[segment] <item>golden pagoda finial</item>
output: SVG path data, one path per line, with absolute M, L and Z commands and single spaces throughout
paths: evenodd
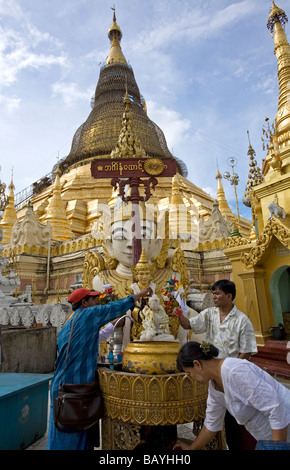
M 272 0 L 272 8 L 270 8 L 270 12 L 267 23 L 267 27 L 270 31 L 273 36 L 275 22 L 278 22 L 284 27 L 287 22 L 288 22 L 288 18 L 284 10 L 282 10 L 279 6 L 275 4 L 274 0 Z
M 55 174 L 56 176 L 53 190 L 53 194 L 48 206 L 46 215 L 45 219 L 49 221 L 51 225 L 52 229 L 52 238 L 60 240 L 65 240 L 73 238 L 75 236 L 71 230 L 69 222 L 68 222 L 63 202 L 61 196 L 61 189 L 60 176 L 61 172 L 59 166 L 56 167 Z
M 225 194 L 223 186 L 221 181 L 222 177 L 222 176 L 218 169 L 217 172 L 216 176 L 217 182 L 217 198 L 219 210 L 224 218 L 227 217 L 231 220 L 234 216 L 228 204 Z
M 13 226 L 17 220 L 17 216 L 15 207 L 14 202 L 15 204 L 14 191 L 15 187 L 12 178 L 9 187 L 9 192 L 7 200 L 7 203 L 4 210 L 2 219 L 0 222 L 0 226 L 2 227 L 3 231 L 3 239 L 2 243 L 5 244 L 10 243 L 10 242 L 12 231 Z
M 118 142 L 116 147 L 111 153 L 111 158 L 139 158 L 146 157 L 146 154 L 141 145 L 140 141 L 134 133 L 132 120 L 131 113 L 131 107 L 132 103 L 129 93 L 128 95 L 127 85 L 126 83 L 125 94 L 123 100 L 125 108 L 123 115 L 122 126 L 119 136 Z
M 184 200 L 180 191 L 178 177 L 176 173 L 172 179 L 172 190 L 169 207 L 169 225 L 171 244 L 172 247 L 178 247 L 181 240 L 182 241 L 190 241 L 194 226 L 194 214 L 191 213 L 190 209 Z
M 172 179 L 172 192 L 170 202 L 170 204 L 176 204 L 174 205 L 184 204 L 184 202 L 179 190 L 179 185 L 177 175 L 175 174 Z
M 262 183 L 263 179 L 263 177 L 260 169 L 257 165 L 257 162 L 255 158 L 256 154 L 253 148 L 252 147 L 250 140 L 249 131 L 247 131 L 249 144 L 249 148 L 247 154 L 250 156 L 249 169 L 248 179 L 245 191 L 243 200 L 243 204 L 247 206 L 247 207 L 251 207 L 251 203 L 253 188 L 254 187 Z
M 120 43 L 122 36 L 122 32 L 116 21 L 116 18 L 115 7 L 111 7 L 114 13 L 113 14 L 113 22 L 111 26 L 108 31 L 108 36 L 111 42 L 111 46 L 109 54 L 106 60 L 106 65 L 109 65 L 115 63 L 119 63 L 126 64 L 127 66 L 127 62 L 124 56 L 121 48 Z

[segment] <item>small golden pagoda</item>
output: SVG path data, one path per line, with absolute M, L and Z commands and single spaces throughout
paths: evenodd
M 61 197 L 60 172 L 59 167 L 55 172 L 56 176 L 54 184 L 52 196 L 49 200 L 46 213 L 45 220 L 51 223 L 52 231 L 52 238 L 59 240 L 73 239 L 74 235 L 71 230 L 66 214 L 64 205 Z M 42 217 L 39 218 L 42 220 Z
M 14 195 L 14 191 L 15 187 L 12 179 L 11 182 L 9 186 L 9 191 L 7 203 L 4 210 L 2 218 L 0 222 L 0 227 L 2 228 L 3 232 L 3 239 L 2 243 L 5 244 L 9 243 L 11 237 L 12 229 L 14 225 L 17 220 L 17 215 L 15 207 Z
M 222 176 L 219 170 L 217 170 L 216 178 L 217 180 L 217 199 L 219 207 L 219 209 L 223 217 L 226 218 L 232 222 L 236 220 L 230 208 L 226 198 L 223 186 L 221 180 L 222 180 Z

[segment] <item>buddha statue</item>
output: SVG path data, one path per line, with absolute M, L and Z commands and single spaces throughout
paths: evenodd
M 156 288 L 156 284 L 152 281 L 153 271 L 154 269 L 152 264 L 149 264 L 146 255 L 145 249 L 143 248 L 139 261 L 136 266 L 132 266 L 132 272 L 134 277 L 136 281 L 131 284 L 132 291 L 135 295 L 139 292 L 146 287 L 151 287 L 153 294 L 155 294 Z M 143 329 L 142 324 L 144 320 L 143 310 L 148 303 L 148 299 L 142 297 L 135 305 L 135 307 L 132 312 L 132 317 L 134 321 L 131 331 L 131 339 L 139 339 L 141 333 Z
M 170 334 L 169 327 L 169 317 L 166 312 L 164 308 L 160 305 L 160 301 L 159 297 L 155 293 L 148 299 L 148 305 L 145 305 L 142 311 L 143 317 L 142 325 L 142 329 L 140 337 L 140 341 L 175 341 L 174 336 Z
M 142 253 L 140 262 L 146 261 L 150 267 L 146 273 L 141 270 L 142 275 L 135 271 L 139 278 L 133 279 L 132 267 L 133 263 L 133 249 L 132 226 L 134 222 L 132 218 L 132 203 L 124 203 L 120 198 L 108 204 L 110 210 L 103 214 L 103 220 L 101 225 L 103 229 L 102 243 L 103 255 L 96 251 L 88 250 L 84 261 L 83 276 L 83 287 L 100 291 L 105 283 L 112 285 L 115 294 L 122 298 L 134 293 L 142 285 L 147 282 L 151 285 L 155 284 L 154 291 L 159 297 L 162 304 L 161 290 L 173 275 L 177 277 L 183 285 L 186 293 L 189 286 L 189 280 L 183 252 L 179 247 L 169 253 L 170 243 L 169 236 L 168 213 L 164 212 L 157 216 L 157 211 L 149 204 L 139 203 Z M 175 317 L 170 317 L 170 333 L 176 337 L 179 327 L 179 320 Z M 137 331 L 133 338 L 138 339 Z M 141 328 L 137 327 L 138 333 Z

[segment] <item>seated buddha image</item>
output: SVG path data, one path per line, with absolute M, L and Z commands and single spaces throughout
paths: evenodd
M 110 284 L 120 299 L 135 293 L 143 284 L 154 285 L 153 292 L 157 294 L 162 302 L 161 291 L 173 275 L 180 279 L 186 289 L 188 285 L 188 275 L 185 263 L 183 251 L 179 248 L 170 251 L 168 216 L 167 212 L 157 215 L 157 211 L 152 209 L 152 205 L 140 204 L 140 232 L 142 252 L 139 262 L 146 261 L 151 268 L 146 272 L 136 271 L 133 278 L 133 243 L 132 230 L 134 222 L 132 218 L 132 203 L 123 203 L 120 198 L 110 209 L 110 217 L 103 221 L 102 254 L 95 250 L 88 250 L 85 257 L 83 273 L 83 287 L 100 291 L 104 284 Z M 172 317 L 171 333 L 176 336 L 179 326 L 177 317 Z M 135 328 L 139 332 L 134 339 L 138 339 L 140 328 Z
M 148 304 L 143 308 L 142 313 L 143 320 L 142 321 L 142 329 L 140 337 L 140 341 L 175 341 L 174 336 L 170 334 L 169 317 L 165 310 L 160 303 L 159 297 L 154 293 L 148 300 Z
M 132 266 L 132 270 L 135 281 L 131 285 L 132 290 L 134 295 L 140 292 L 143 288 L 147 287 L 151 287 L 153 293 L 155 296 L 156 288 L 156 284 L 152 281 L 154 269 L 152 264 L 149 264 L 146 255 L 145 249 L 143 248 L 140 258 L 136 266 Z M 143 325 L 144 317 L 143 310 L 148 304 L 149 298 L 142 298 L 136 302 L 135 307 L 131 314 L 134 321 L 131 331 L 131 339 L 139 339 L 141 333 L 143 329 Z

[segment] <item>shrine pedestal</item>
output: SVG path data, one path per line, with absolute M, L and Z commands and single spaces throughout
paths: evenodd
M 207 386 L 194 381 L 187 374 L 179 373 L 156 375 L 151 375 L 112 371 L 111 369 L 102 368 L 98 370 L 101 389 L 103 393 L 105 406 L 105 415 L 102 421 L 102 450 L 132 450 L 140 446 L 144 446 L 150 440 L 158 446 L 159 440 L 159 450 L 169 450 L 175 442 L 177 436 L 176 429 L 177 424 L 195 422 L 199 429 L 205 416 L 207 393 Z

